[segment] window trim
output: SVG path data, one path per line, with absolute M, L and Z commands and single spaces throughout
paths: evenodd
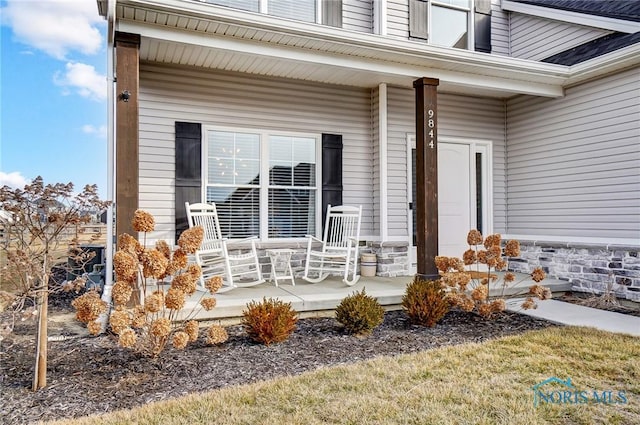
M 433 11 L 433 6 L 445 8 L 453 10 L 462 11 L 467 13 L 467 47 L 463 50 L 475 51 L 475 21 L 474 16 L 475 0 L 469 0 L 469 7 L 465 7 L 453 5 L 436 0 L 416 0 L 427 3 L 427 37 L 426 39 L 427 44 L 440 47 L 453 48 L 452 46 L 443 46 L 433 43 L 433 28 L 432 21 Z M 414 40 L 426 40 L 424 38 L 415 37 Z
M 260 143 L 259 150 L 260 172 L 260 180 L 259 184 L 260 202 L 259 214 L 260 232 L 257 236 L 261 242 L 294 242 L 307 241 L 306 237 L 274 238 L 269 238 L 268 234 L 269 206 L 268 196 L 270 185 L 268 180 L 263 177 L 269 175 L 269 153 L 268 142 L 270 136 L 276 136 L 310 138 L 315 140 L 315 189 L 316 194 L 315 205 L 315 232 L 314 236 L 319 237 L 322 229 L 321 217 L 322 211 L 322 134 L 318 133 L 299 132 L 263 129 L 248 127 L 234 127 L 210 125 L 202 125 L 201 172 L 202 183 L 200 195 L 202 202 L 207 202 L 208 172 L 208 152 L 209 140 L 208 135 L 210 131 L 216 131 L 258 134 Z

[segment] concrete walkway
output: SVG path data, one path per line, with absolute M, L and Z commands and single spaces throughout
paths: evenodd
M 633 316 L 569 303 L 555 300 L 538 301 L 538 309 L 527 310 L 523 310 L 519 307 L 524 299 L 511 299 L 507 304 L 507 310 L 524 314 L 534 317 L 565 325 L 592 327 L 601 330 L 617 333 L 629 334 L 635 336 L 640 337 L 640 317 Z

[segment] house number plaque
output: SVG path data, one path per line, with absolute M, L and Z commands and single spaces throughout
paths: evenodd
M 435 139 L 435 113 L 433 109 L 428 109 L 427 113 L 428 119 L 427 123 L 428 131 L 428 146 L 432 149 L 436 148 L 435 147 L 436 140 Z

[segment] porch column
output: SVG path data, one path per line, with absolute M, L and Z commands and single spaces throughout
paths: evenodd
M 137 238 L 137 234 L 133 229 L 131 222 L 135 211 L 138 207 L 138 182 L 139 110 L 138 98 L 139 84 L 139 57 L 140 35 L 120 32 L 115 33 L 116 79 L 115 118 L 116 124 L 115 139 L 116 161 L 115 165 L 116 183 L 116 236 L 125 232 Z
M 438 253 L 438 181 L 437 158 L 437 88 L 440 80 L 431 78 L 421 78 L 413 82 L 416 96 L 416 201 L 415 199 L 417 238 L 417 275 L 425 279 L 437 279 L 439 275 L 434 260 Z

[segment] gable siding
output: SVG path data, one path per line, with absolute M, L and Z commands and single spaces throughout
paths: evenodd
M 507 179 L 508 185 L 508 232 L 514 234 L 577 237 L 631 238 L 640 241 L 640 69 L 636 68 L 610 77 L 567 89 L 565 98 L 547 99 L 522 96 L 509 100 L 507 109 L 508 161 Z
M 142 63 L 140 70 L 140 207 L 155 215 L 157 226 L 152 239 L 172 239 L 174 230 L 174 181 L 175 177 L 174 154 L 174 121 L 200 122 L 204 125 L 211 125 L 297 132 L 342 134 L 344 146 L 343 197 L 346 203 L 363 206 L 362 236 L 367 236 L 375 233 L 373 228 L 371 114 L 371 92 L 367 89 L 324 85 L 217 72 L 192 68 Z
M 493 217 L 494 231 L 501 232 L 505 229 L 505 152 L 504 104 L 503 100 L 470 97 L 448 94 L 438 94 L 438 138 L 450 137 L 492 141 L 493 155 Z M 391 237 L 408 237 L 407 219 L 408 209 L 407 187 L 408 183 L 407 156 L 407 134 L 415 134 L 415 95 L 413 90 L 395 87 L 390 87 L 388 91 L 388 142 L 389 192 L 388 201 L 389 233 Z
M 511 55 L 518 58 L 540 60 L 611 33 L 611 32 L 594 28 L 545 19 L 517 13 L 512 13 L 510 22 L 511 34 Z
M 491 24 L 491 37 L 492 49 L 491 53 L 494 54 L 508 56 L 510 55 L 510 13 L 501 9 L 500 4 L 502 0 L 492 0 L 491 9 L 492 9 Z
M 405 39 L 409 39 L 409 0 L 387 0 L 387 35 L 393 37 L 399 37 Z
M 343 28 L 345 29 L 368 33 L 373 33 L 373 0 L 343 0 Z

